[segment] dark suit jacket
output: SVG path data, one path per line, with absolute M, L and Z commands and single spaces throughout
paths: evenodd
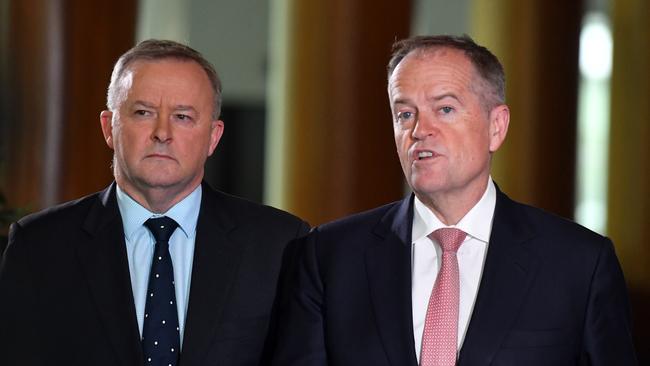
M 519 366 L 550 365 L 635 365 L 636 361 L 631 336 L 627 297 L 623 276 L 610 241 L 576 224 L 528 206 L 516 203 L 498 191 L 492 231 L 480 286 L 467 333 L 459 355 L 458 365 L 515 365 Z M 316 228 L 306 239 L 296 267 L 295 280 L 283 305 L 283 312 L 273 365 L 331 365 L 416 366 L 413 334 L 411 294 L 411 236 L 413 212 L 411 198 Z
M 143 365 L 143 360 L 129 274 L 122 223 L 117 205 L 114 184 L 104 191 L 24 218 L 13 225 L 10 231 L 9 244 L 0 266 L 0 365 Z M 308 232 L 306 223 L 282 211 L 259 205 L 215 191 L 204 184 L 197 229 L 191 285 L 180 365 L 259 365 L 266 335 L 284 248 L 287 243 Z

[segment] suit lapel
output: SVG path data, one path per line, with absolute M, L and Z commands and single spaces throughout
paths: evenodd
M 533 237 L 532 229 L 525 223 L 523 213 L 519 210 L 517 205 L 497 189 L 497 198 L 492 231 L 480 286 L 467 333 L 460 354 L 458 365 L 490 364 L 498 348 L 515 320 L 521 304 L 536 274 L 539 264 L 538 259 L 526 248 L 525 243 Z
M 143 360 L 132 292 L 122 224 L 115 196 L 115 183 L 100 194 L 100 198 L 90 210 L 82 227 L 90 236 L 88 241 L 78 243 L 76 248 L 78 257 L 87 279 L 90 292 L 106 330 L 108 336 L 122 365 L 142 364 Z
M 212 189 L 204 184 L 201 208 L 197 225 L 197 231 L 193 263 L 191 285 L 181 359 L 184 365 L 200 365 L 209 350 L 232 284 L 237 272 L 245 246 L 238 243 L 233 237 L 236 226 L 223 203 Z
M 377 238 L 376 245 L 370 245 L 366 251 L 366 265 L 372 303 L 379 333 L 381 338 L 388 358 L 391 364 L 397 366 L 417 364 L 415 355 L 412 322 L 411 291 L 411 255 L 412 197 L 404 200 L 390 209 L 373 231 Z

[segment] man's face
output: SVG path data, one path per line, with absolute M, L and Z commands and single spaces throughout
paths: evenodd
M 421 52 L 412 52 L 401 61 L 390 77 L 388 89 L 394 124 L 394 134 L 397 150 L 404 173 L 411 188 L 425 204 L 444 197 L 476 197 L 482 194 L 488 179 L 491 153 L 497 150 L 506 136 L 508 113 L 507 107 L 502 105 L 487 111 L 479 93 L 486 93 L 472 64 L 462 51 L 446 48 Z
M 101 117 L 102 129 L 107 143 L 114 151 L 114 173 L 119 186 L 136 199 L 154 190 L 176 194 L 188 193 L 200 183 L 204 173 L 204 162 L 213 152 L 223 132 L 223 122 L 212 119 L 214 93 L 205 71 L 195 62 L 169 59 L 154 61 L 137 61 L 128 67 L 120 83 L 120 98 L 115 112 L 103 111 Z

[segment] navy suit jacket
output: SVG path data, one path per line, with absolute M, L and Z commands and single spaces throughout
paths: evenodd
M 534 208 L 514 202 L 498 190 L 492 230 L 480 285 L 470 322 L 459 356 L 458 365 L 604 365 L 633 365 L 637 363 L 632 343 L 627 295 L 624 280 L 610 240 L 571 222 Z M 306 238 L 294 270 L 294 280 L 284 301 L 273 365 L 280 366 L 307 365 L 331 365 L 416 366 L 412 319 L 411 288 L 411 235 L 413 216 L 413 196 L 407 199 L 319 227 Z
M 11 227 L 8 246 L 0 264 L 0 365 L 144 365 L 129 274 L 122 222 L 115 196 L 114 184 L 104 191 L 24 218 Z M 284 250 L 288 242 L 307 233 L 308 227 L 305 222 L 285 212 L 256 204 L 213 190 L 204 184 L 197 229 L 189 300 L 180 365 L 259 365 L 261 361 Z

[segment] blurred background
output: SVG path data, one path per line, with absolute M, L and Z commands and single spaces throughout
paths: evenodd
M 193 46 L 214 63 L 223 80 L 225 135 L 206 167 L 206 179 L 216 188 L 291 211 L 314 225 L 402 198 L 407 192 L 395 151 L 386 88 L 386 66 L 393 41 L 410 35 L 439 33 L 468 34 L 492 50 L 504 62 L 507 78 L 507 97 L 511 110 L 511 125 L 506 143 L 494 158 L 493 179 L 512 197 L 572 219 L 613 239 L 629 285 L 640 364 L 650 364 L 649 346 L 650 308 L 650 30 L 650 2 L 643 0 L 586 0 L 582 1 L 512 0 L 103 0 L 0 0 L 0 235 L 6 234 L 8 223 L 26 213 L 103 189 L 111 182 L 111 152 L 103 142 L 99 121 L 112 66 L 118 57 L 137 42 L 149 38 L 173 39 Z

